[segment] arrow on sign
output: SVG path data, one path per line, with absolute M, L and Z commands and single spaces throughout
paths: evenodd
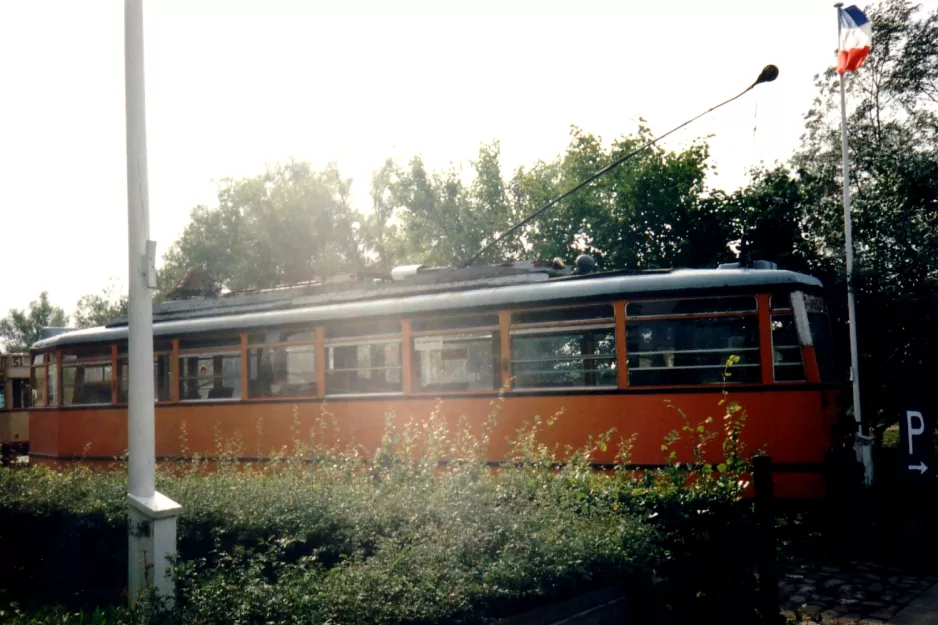
M 928 469 L 927 465 L 923 462 L 921 462 L 917 465 L 908 465 L 908 470 L 919 470 L 920 474 L 924 474 Z

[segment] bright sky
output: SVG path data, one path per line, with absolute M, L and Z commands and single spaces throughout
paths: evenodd
M 780 78 L 669 138 L 668 147 L 679 147 L 710 133 L 713 159 L 720 171 L 711 184 L 728 190 L 745 183 L 749 166 L 786 158 L 797 145 L 813 95 L 812 77 L 832 62 L 836 43 L 836 14 L 831 2 L 818 0 L 675 0 L 668 2 L 513 0 L 360 0 L 356 3 L 271 0 L 144 0 L 151 232 L 162 254 L 183 229 L 194 204 L 215 202 L 215 179 L 258 174 L 266 164 L 292 156 L 322 166 L 332 159 L 353 182 L 357 205 L 367 209 L 370 175 L 389 155 L 403 161 L 419 153 L 433 169 L 467 161 L 483 142 L 500 139 L 505 170 L 556 156 L 565 148 L 571 123 L 609 139 L 633 130 L 642 115 L 659 134 L 742 90 L 768 62 L 780 66 Z M 123 72 L 123 3 L 118 0 L 88 2 L 4 0 L 0 3 L 0 170 L 4 271 L 0 293 L 0 316 L 11 307 L 23 307 L 43 290 L 70 313 L 80 295 L 101 290 L 112 277 L 127 284 L 127 228 Z

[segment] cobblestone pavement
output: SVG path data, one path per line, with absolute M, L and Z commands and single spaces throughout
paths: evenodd
M 907 575 L 900 569 L 883 566 L 868 562 L 853 562 L 841 564 L 802 564 L 785 567 L 780 573 L 780 600 L 785 616 L 792 619 L 813 621 L 817 623 L 842 625 L 851 624 L 873 625 L 887 623 L 902 609 L 937 582 L 938 578 Z

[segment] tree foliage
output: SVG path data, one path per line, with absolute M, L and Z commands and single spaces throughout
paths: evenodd
M 708 265 L 729 255 L 725 242 L 732 236 L 723 213 L 723 204 L 703 193 L 708 154 L 706 144 L 700 143 L 682 151 L 670 152 L 660 148 L 647 150 L 559 204 L 481 255 L 480 262 L 494 262 L 528 257 L 571 260 L 581 253 L 591 253 L 606 268 L 642 268 Z M 650 132 L 643 127 L 634 135 L 622 137 L 606 148 L 601 139 L 574 126 L 566 153 L 549 162 L 541 161 L 506 178 L 501 171 L 498 142 L 482 146 L 468 177 L 455 167 L 443 172 L 428 172 L 419 157 L 402 168 L 389 161 L 376 175 L 371 195 L 381 212 L 373 231 L 382 233 L 373 247 L 391 255 L 395 261 L 450 265 L 472 257 L 507 228 L 599 169 L 650 139 Z
M 0 339 L 8 352 L 20 352 L 27 351 L 32 344 L 40 340 L 41 329 L 48 327 L 58 327 L 67 326 L 68 318 L 62 308 L 52 305 L 47 292 L 43 291 L 37 300 L 30 302 L 26 310 L 18 309 L 11 309 L 6 317 L 0 320 Z
M 74 317 L 75 327 L 84 328 L 102 326 L 116 319 L 127 315 L 128 296 L 120 292 L 114 282 L 112 282 L 99 293 L 83 295 L 77 302 Z
M 403 167 L 389 160 L 374 176 L 371 193 L 375 210 L 369 223 L 368 234 L 369 248 L 382 257 L 384 267 L 405 263 L 417 263 L 444 266 L 455 264 L 475 254 L 494 234 L 505 230 L 518 215 L 509 197 L 501 169 L 499 144 L 495 142 L 480 148 L 477 158 L 471 162 L 471 180 L 467 181 L 463 171 L 455 167 L 439 172 L 428 172 L 421 157 L 416 157 Z M 523 249 L 519 245 L 485 255 L 482 260 L 493 261 L 519 257 Z
M 314 171 L 309 163 L 290 161 L 269 168 L 262 174 L 254 177 L 224 180 L 218 188 L 218 207 L 197 206 L 192 211 L 189 224 L 164 257 L 161 286 L 171 286 L 191 267 L 203 268 L 222 288 L 231 290 L 272 287 L 279 284 L 301 282 L 340 271 L 361 270 L 365 263 L 360 233 L 362 216 L 351 207 L 349 199 L 350 180 L 342 178 L 336 166 L 331 165 L 322 171 Z
M 846 76 L 855 252 L 858 327 L 865 414 L 880 428 L 894 421 L 902 397 L 923 387 L 934 372 L 935 326 L 938 321 L 938 100 L 938 10 L 922 16 L 917 6 L 904 0 L 890 0 L 868 9 L 874 40 L 868 60 L 859 71 Z M 833 303 L 845 303 L 841 146 L 839 81 L 833 67 L 817 77 L 818 96 L 808 115 L 802 145 L 792 159 L 793 173 L 807 202 L 802 219 L 817 256 L 814 266 L 825 263 L 839 275 L 830 282 Z M 845 329 L 846 310 L 834 311 Z

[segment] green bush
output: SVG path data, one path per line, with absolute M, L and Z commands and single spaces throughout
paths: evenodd
M 590 468 L 591 455 L 611 444 L 612 432 L 590 439 L 579 449 L 552 450 L 539 442 L 539 434 L 554 421 L 538 418 L 518 431 L 505 464 L 495 471 L 485 463 L 491 420 L 479 433 L 463 422 L 451 431 L 436 409 L 425 422 L 396 424 L 390 415 L 382 446 L 367 460 L 359 449 L 323 445 L 330 422 L 326 414 L 308 440 L 298 440 L 271 464 L 224 462 L 213 468 L 198 459 L 159 471 L 157 488 L 185 506 L 179 519 L 175 609 L 160 616 L 169 623 L 421 623 L 486 621 L 539 602 L 658 571 L 668 579 L 666 603 L 687 610 L 708 606 L 716 615 L 730 590 L 738 593 L 752 573 L 738 555 L 739 528 L 747 525 L 745 506 L 739 506 L 740 477 L 746 470 L 738 438 L 743 416 L 731 404 L 725 409 L 724 464 L 699 471 L 689 483 L 687 470 L 676 466 L 638 476 L 624 469 L 601 475 Z M 0 471 L 0 537 L 22 532 L 21 548 L 0 562 L 0 584 L 25 605 L 62 604 L 76 608 L 119 603 L 126 566 L 125 475 L 80 467 L 61 472 L 36 468 Z M 90 622 L 87 612 L 77 616 L 49 614 L 46 623 L 133 622 L 156 618 L 143 604 L 135 611 L 117 610 Z M 100 557 L 87 559 L 90 549 L 47 549 L 40 561 L 33 556 L 36 546 L 68 518 L 69 545 L 91 544 Z M 719 436 L 704 427 L 686 424 L 683 432 L 694 437 L 697 451 Z M 43 584 L 51 569 L 65 570 L 60 584 Z M 222 458 L 238 456 L 237 445 L 218 446 Z M 702 577 L 692 564 L 706 558 L 710 573 Z M 84 557 L 81 583 L 73 580 L 76 562 Z M 630 441 L 622 441 L 619 457 L 625 467 Z M 673 460 L 669 448 L 679 436 L 674 432 L 662 451 Z

